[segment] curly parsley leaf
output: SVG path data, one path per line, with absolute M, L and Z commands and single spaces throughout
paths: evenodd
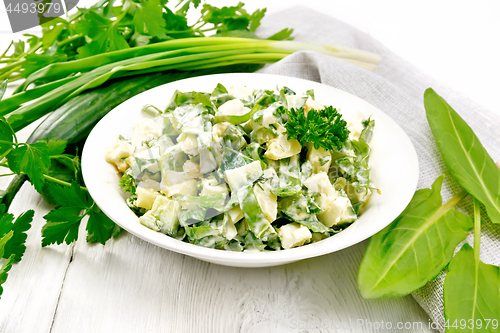
M 26 249 L 25 245 L 27 237 L 26 231 L 30 229 L 34 214 L 34 210 L 30 210 L 17 217 L 17 219 L 12 224 L 13 218 L 14 218 L 12 214 L 4 214 L 0 221 L 0 237 L 7 233 L 4 231 L 13 232 L 11 239 L 6 243 L 4 249 L 3 248 L 4 253 L 1 257 L 7 259 L 14 254 L 14 262 L 19 262 L 22 258 Z
M 338 150 L 342 148 L 343 143 L 347 140 L 349 133 L 346 122 L 336 108 L 329 106 L 321 110 L 310 110 L 306 113 L 303 107 L 298 109 L 294 108 L 286 111 L 288 118 L 285 126 L 288 136 L 297 140 L 304 146 L 308 143 L 312 143 L 315 149 L 323 148 L 326 150 Z

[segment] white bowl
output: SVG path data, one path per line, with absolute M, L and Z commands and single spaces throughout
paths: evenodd
M 283 76 L 260 74 L 218 74 L 181 80 L 160 86 L 135 96 L 115 108 L 98 123 L 89 136 L 83 149 L 82 168 L 85 183 L 92 197 L 103 212 L 124 229 L 138 237 L 163 248 L 217 264 L 240 267 L 262 267 L 280 265 L 341 250 L 369 238 L 392 222 L 404 209 L 410 201 L 416 189 L 418 177 L 418 162 L 415 150 L 410 140 L 401 128 L 387 115 L 372 105 L 357 97 L 332 87 L 301 79 Z M 365 212 L 350 226 L 338 234 L 319 242 L 287 250 L 268 252 L 234 252 L 207 248 L 180 241 L 158 232 L 149 229 L 139 223 L 136 215 L 130 210 L 125 201 L 126 196 L 119 187 L 120 178 L 115 168 L 104 160 L 104 149 L 122 135 L 127 137 L 131 132 L 134 123 L 146 116 L 140 111 L 144 104 L 151 104 L 161 109 L 165 108 L 175 90 L 186 91 L 202 91 L 211 92 L 219 82 L 226 86 L 245 86 L 258 89 L 273 89 L 286 86 L 299 93 L 314 88 L 315 99 L 325 105 L 332 105 L 339 109 L 341 113 L 349 113 L 358 110 L 375 119 L 375 129 L 371 144 L 372 150 L 370 161 L 372 166 L 371 175 L 372 180 L 381 191 L 381 195 L 374 193 Z

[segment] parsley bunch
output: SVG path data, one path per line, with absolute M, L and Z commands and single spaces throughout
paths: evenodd
M 87 223 L 87 241 L 104 244 L 109 239 L 119 233 L 121 229 L 104 214 L 99 210 L 83 185 L 81 174 L 79 157 L 64 153 L 68 145 L 64 140 L 43 139 L 35 143 L 19 143 L 11 126 L 4 118 L 0 116 L 0 166 L 9 168 L 11 172 L 0 176 L 21 175 L 27 176 L 34 187 L 50 203 L 55 205 L 54 209 L 44 216 L 46 223 L 42 229 L 42 247 L 55 243 L 60 244 L 64 241 L 69 244 L 77 239 L 79 226 L 85 216 L 89 217 Z
M 44 216 L 46 223 L 42 229 L 42 246 L 65 242 L 69 244 L 77 239 L 79 227 L 83 219 L 88 216 L 86 228 L 88 242 L 105 244 L 107 240 L 118 235 L 122 229 L 101 212 L 89 195 L 87 189 L 83 185 L 80 169 L 80 161 L 78 156 L 66 154 L 67 142 L 53 139 L 48 140 L 43 139 L 35 143 L 25 143 L 19 142 L 13 128 L 4 118 L 0 116 L 0 166 L 11 171 L 0 175 L 0 177 L 17 175 L 22 178 L 28 178 L 36 190 L 43 195 L 48 202 L 55 205 L 54 209 Z M 19 262 L 22 258 L 26 249 L 27 232 L 30 228 L 34 215 L 34 210 L 29 210 L 14 219 L 14 215 L 7 213 L 7 207 L 12 198 L 6 199 L 14 190 L 9 187 L 8 191 L 0 191 L 0 200 L 5 201 L 7 205 L 0 204 L 0 297 L 3 291 L 2 285 L 6 280 L 13 263 Z M 7 84 L 5 80 L 0 86 L 0 101 L 5 92 Z M 13 181 L 17 184 L 22 184 L 22 182 Z
M 124 0 L 120 3 L 110 0 L 101 0 L 89 8 L 78 8 L 77 12 L 66 19 L 59 17 L 43 23 L 43 36 L 27 35 L 27 41 L 21 40 L 11 43 L 8 48 L 0 57 L 0 61 L 8 65 L 0 69 L 0 80 L 8 78 L 10 82 L 21 79 L 50 64 L 86 58 L 99 54 L 143 46 L 174 39 L 194 37 L 203 37 L 214 33 L 220 36 L 256 37 L 255 32 L 267 9 L 259 9 L 249 14 L 244 8 L 244 3 L 240 2 L 236 6 L 218 7 L 203 3 L 199 0 L 182 0 L 170 7 L 167 0 Z M 188 24 L 187 13 L 193 7 L 201 7 L 201 17 L 193 24 Z M 288 39 L 293 30 L 285 29 L 276 34 L 273 39 Z
M 293 108 L 286 110 L 287 119 L 285 126 L 288 136 L 297 140 L 303 146 L 308 143 L 312 143 L 315 149 L 323 148 L 326 150 L 338 150 L 342 148 L 343 143 L 347 140 L 349 133 L 346 122 L 336 108 L 329 106 L 321 110 L 310 110 L 306 113 L 303 107 L 297 109 Z

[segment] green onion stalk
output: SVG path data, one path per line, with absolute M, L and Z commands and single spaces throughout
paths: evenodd
M 195 37 L 168 41 L 140 47 L 101 54 L 78 60 L 51 64 L 29 75 L 23 85 L 24 90 L 32 83 L 43 80 L 44 84 L 19 94 L 0 102 L 0 115 L 7 117 L 14 130 L 18 131 L 86 90 L 97 87 L 111 79 L 133 75 L 170 70 L 190 71 L 239 64 L 263 64 L 276 62 L 297 51 L 310 50 L 345 60 L 367 69 L 373 69 L 382 60 L 379 56 L 369 52 L 344 47 L 289 41 L 279 41 L 229 37 Z M 32 102 L 21 105 L 29 100 Z

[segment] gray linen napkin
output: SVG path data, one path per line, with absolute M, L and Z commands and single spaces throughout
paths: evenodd
M 426 88 L 431 87 L 447 101 L 470 125 L 495 161 L 500 161 L 500 138 L 497 133 L 500 126 L 500 115 L 483 108 L 435 80 L 396 55 L 375 39 L 344 23 L 305 7 L 294 7 L 266 17 L 258 31 L 260 36 L 268 36 L 285 27 L 294 28 L 295 40 L 319 43 L 332 43 L 374 52 L 382 56 L 383 60 L 375 71 L 368 71 L 340 60 L 312 52 L 300 52 L 288 57 L 277 63 L 261 69 L 259 72 L 304 78 L 335 87 L 357 96 L 376 106 L 394 119 L 404 130 L 413 142 L 419 158 L 420 172 L 418 188 L 428 188 L 440 174 L 447 174 L 443 189 L 443 200 L 448 200 L 459 190 L 459 186 L 453 181 L 447 171 L 433 138 L 425 116 L 423 104 L 423 95 Z M 443 284 L 446 273 L 442 272 L 436 279 L 430 282 L 423 288 L 413 293 L 413 296 L 435 323 L 439 324 L 439 330 L 444 333 L 443 296 Z M 483 223 L 481 242 L 481 258 L 485 263 L 500 265 L 500 225 L 494 225 L 488 220 Z M 472 200 L 468 199 L 461 203 L 459 209 L 472 217 Z M 473 245 L 472 232 L 466 240 Z M 483 213 L 483 219 L 488 218 Z

